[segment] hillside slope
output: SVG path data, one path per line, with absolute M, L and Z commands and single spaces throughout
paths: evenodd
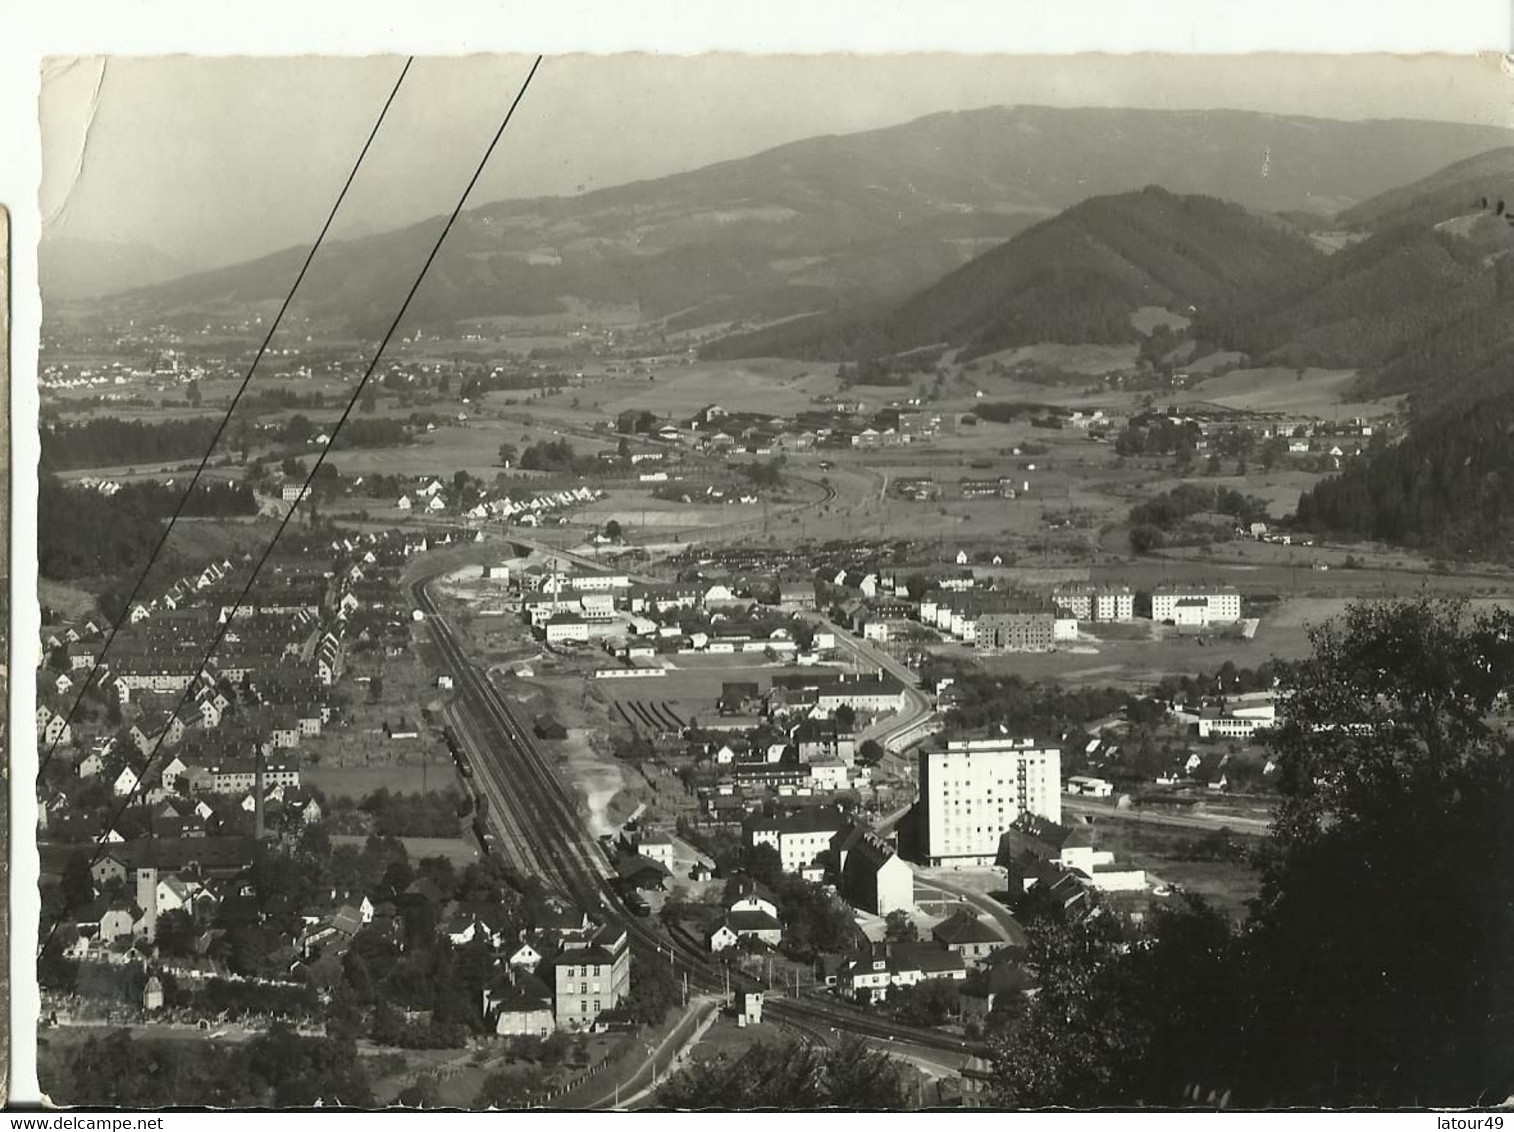
M 1416 546 L 1451 556 L 1476 555 L 1514 561 L 1514 370 L 1505 365 L 1499 379 L 1502 391 L 1421 418 L 1397 446 L 1370 454 L 1302 495 L 1297 512 L 1299 526 L 1350 538 L 1363 537 Z
M 1130 316 L 1138 307 L 1199 308 L 1229 293 L 1310 268 L 1320 255 L 1300 236 L 1271 220 L 1260 218 L 1235 205 L 1207 197 L 1179 195 L 1150 186 L 1142 191 L 1085 202 L 977 259 L 899 306 L 889 318 L 888 336 L 901 350 L 945 340 L 974 354 L 1044 341 L 1105 343 L 1137 340 Z
M 1161 184 L 1176 192 L 1208 192 L 1254 208 L 1322 213 L 1376 194 L 1506 141 L 1503 130 L 1420 122 L 1340 122 L 1249 113 L 1018 107 L 940 114 L 886 129 L 806 140 L 690 172 L 570 197 L 495 203 L 465 211 L 416 301 L 412 324 L 557 311 L 568 301 L 637 305 L 644 319 L 677 316 L 680 325 L 755 322 L 911 294 L 1031 225 L 1087 198 Z M 304 312 L 366 329 L 399 304 L 411 266 L 418 267 L 440 221 L 433 219 L 402 230 L 333 244 L 318 258 L 305 288 Z M 293 249 L 255 261 L 137 291 L 115 307 L 137 316 L 166 317 L 278 299 L 286 288 L 303 250 Z
M 1388 191 L 1344 210 L 1338 216 L 1338 221 L 1349 228 L 1369 230 L 1406 223 L 1432 225 L 1468 214 L 1483 207 L 1483 200 L 1494 206 L 1499 199 L 1504 199 L 1507 207 L 1514 207 L 1514 146 L 1506 146 L 1451 164 L 1417 181 Z
M 1280 278 L 1312 273 L 1323 254 L 1279 221 L 1254 215 L 1234 204 L 1199 196 L 1181 196 L 1153 186 L 1137 192 L 1087 200 L 979 257 L 904 302 L 852 322 L 832 317 L 793 323 L 715 345 L 707 354 L 736 357 L 764 346 L 800 356 L 826 358 L 855 356 L 855 352 L 892 353 L 942 343 L 961 348 L 965 357 L 1038 342 L 1117 343 L 1140 339 L 1130 317 L 1141 306 L 1193 309 Z
M 1514 218 L 1514 147 L 1464 161 L 1342 213 L 1340 223 L 1355 227 L 1366 238 L 1316 262 L 1311 270 L 1238 292 L 1204 312 L 1193 332 L 1273 364 L 1353 368 L 1360 371 L 1357 393 L 1369 396 L 1410 394 L 1417 412 L 1432 412 L 1507 387 L 1502 362 L 1514 348 Z

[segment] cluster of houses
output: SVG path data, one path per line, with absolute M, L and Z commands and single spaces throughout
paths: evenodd
M 416 878 L 404 891 L 375 894 L 335 892 L 314 907 L 279 908 L 279 894 L 260 893 L 253 865 L 256 839 L 243 837 L 204 839 L 157 839 L 112 846 L 89 867 L 96 898 L 69 913 L 65 957 L 80 961 L 119 963 L 152 959 L 160 922 L 170 913 L 184 912 L 193 928 L 192 955 L 157 961 L 175 974 L 199 981 L 228 974 L 220 962 L 208 958 L 225 929 L 207 926 L 246 917 L 265 923 L 270 911 L 290 912 L 298 928 L 275 943 L 269 957 L 286 970 L 292 985 L 334 986 L 343 979 L 343 960 L 359 933 L 370 933 L 398 942 L 405 938 L 403 923 L 408 912 L 422 904 L 439 937 L 454 946 L 486 945 L 495 974 L 483 991 L 480 1009 L 490 1031 L 502 1035 L 545 1035 L 557 1030 L 578 1031 L 608 1024 L 630 989 L 630 951 L 625 927 L 600 925 L 581 911 L 555 899 L 533 914 L 532 927 L 520 928 L 505 907 L 492 902 L 451 899 L 428 877 Z
M 703 815 L 711 820 L 731 820 L 772 798 L 804 799 L 867 788 L 871 784 L 872 768 L 860 761 L 855 729 L 860 719 L 900 711 L 906 704 L 904 684 L 888 674 L 818 673 L 774 676 L 766 693 L 754 682 L 728 682 L 723 685 L 716 716 L 701 720 L 693 739 L 668 736 L 688 750 L 692 743 L 695 788 Z M 845 727 L 837 717 L 851 713 Z
M 52 774 L 39 800 L 40 837 L 52 842 L 130 841 L 138 837 L 217 838 L 250 821 L 260 806 L 319 815 L 312 800 L 300 793 L 300 746 L 340 720 L 335 688 L 344 675 L 349 649 L 370 648 L 397 654 L 409 644 L 409 611 L 400 582 L 405 561 L 419 547 L 413 538 L 389 532 L 350 536 L 317 545 L 295 546 L 270 564 L 266 589 L 261 578 L 248 600 L 239 604 L 243 585 L 229 561 L 215 562 L 151 600 L 134 605 L 106 651 L 106 626 L 94 620 L 44 629 L 36 724 L 43 750 L 57 749 L 68 774 Z M 87 681 L 87 694 L 108 707 L 69 719 Z M 209 664 L 202 661 L 217 632 L 224 634 Z
M 743 841 L 747 849 L 766 844 L 778 854 L 784 870 L 813 881 L 830 881 L 852 906 L 878 916 L 914 909 L 913 871 L 892 845 L 857 817 L 830 806 L 808 806 L 778 815 L 752 815 L 742 823 Z
M 640 666 L 640 675 L 657 674 L 656 658 L 669 654 L 708 654 L 757 653 L 813 665 L 837 646 L 833 632 L 817 631 L 786 616 L 817 607 L 813 582 L 786 582 L 759 594 L 730 581 L 634 583 L 626 574 L 577 572 L 529 566 L 518 579 L 521 614 L 547 645 L 567 645 L 601 641 L 610 653 L 628 664 L 606 671 L 606 675 L 634 674 L 629 670 Z M 497 578 L 506 568 L 498 567 L 490 573 Z
M 831 405 L 782 416 L 757 411 L 729 410 L 718 404 L 705 405 L 689 417 L 662 420 L 647 411 L 625 410 L 615 418 L 614 428 L 623 435 L 644 436 L 666 445 L 679 445 L 690 450 L 708 453 L 743 452 L 760 456 L 825 448 L 866 449 L 922 443 L 957 430 L 961 414 L 931 409 L 915 398 L 867 411 L 864 402 Z
M 1043 590 L 993 589 L 968 566 L 922 572 L 883 568 L 841 570 L 823 581 L 845 595 L 836 602 L 838 618 L 866 639 L 881 643 L 911 639 L 926 630 L 989 655 L 1011 652 L 1041 652 L 1078 639 L 1081 624 L 1135 621 L 1137 596 L 1127 585 L 1065 582 Z M 1149 593 L 1149 619 L 1189 631 L 1239 622 L 1242 613 L 1241 598 L 1236 588 L 1220 584 L 1203 583 L 1186 585 L 1159 585 Z M 958 562 L 969 561 L 964 551 Z
M 1063 824 L 1028 811 L 1017 816 L 1000 838 L 997 866 L 1006 870 L 1010 894 L 1018 896 L 1040 885 L 1053 894 L 1077 888 L 1079 904 L 1087 904 L 1089 890 L 1108 892 L 1144 891 L 1148 883 L 1144 870 L 1115 868 L 1113 852 L 1096 848 L 1092 827 L 1083 823 Z
M 580 1031 L 601 1026 L 616 1015 L 631 987 L 630 950 L 627 931 L 622 925 L 600 925 L 578 910 L 559 903 L 538 919 L 536 927 L 511 939 L 498 934 L 488 937 L 499 961 L 500 974 L 484 989 L 481 1006 L 488 1029 L 497 1034 L 545 1036 L 555 1031 Z M 454 941 L 475 927 L 478 916 L 468 914 L 450 921 L 461 930 L 453 936 Z
M 828 448 L 866 450 L 922 444 L 956 432 L 966 414 L 932 408 L 915 397 L 869 410 L 865 402 L 835 401 L 787 416 L 747 410 L 730 410 L 718 404 L 705 405 L 689 417 L 661 419 L 649 412 L 632 409 L 621 412 L 612 423 L 616 432 L 707 453 L 744 452 L 759 456 Z M 1360 444 L 1383 426 L 1358 418 L 1343 423 L 1283 416 L 1241 415 L 1215 416 L 1193 409 L 1167 414 L 1173 424 L 1192 424 L 1197 434 L 1196 445 L 1200 452 L 1208 448 L 1208 434 L 1223 427 L 1248 431 L 1262 439 L 1287 438 L 1290 453 L 1324 453 L 1336 461 L 1361 452 Z M 1104 409 L 1078 409 L 1050 418 L 1059 428 L 1076 429 L 1101 438 L 1127 425 L 1129 416 Z M 1007 498 L 1027 489 L 1012 482 L 993 482 L 992 495 Z
M 543 491 L 537 494 L 516 496 L 506 493 L 493 498 L 481 498 L 468 507 L 452 506 L 451 512 L 473 522 L 493 521 L 531 527 L 541 526 L 549 519 L 571 508 L 581 506 L 603 497 L 603 491 L 581 485 L 574 487 Z M 445 484 L 433 477 L 420 477 L 415 488 L 401 495 L 395 503 L 395 510 L 403 515 L 411 514 L 437 516 L 449 513 Z

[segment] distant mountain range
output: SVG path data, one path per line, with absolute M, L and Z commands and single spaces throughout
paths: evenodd
M 410 321 L 430 325 L 498 315 L 531 315 L 561 310 L 568 301 L 637 306 L 644 319 L 665 319 L 672 328 L 730 324 L 738 329 L 794 315 L 891 303 L 932 285 L 981 253 L 1086 199 L 1159 185 L 1176 194 L 1203 193 L 1256 210 L 1328 215 L 1509 141 L 1506 130 L 1413 121 L 1346 122 L 1243 112 L 1017 107 L 932 115 L 904 125 L 845 136 L 816 137 L 698 170 L 570 197 L 494 203 L 465 211 L 416 300 Z M 363 330 L 383 323 L 396 306 L 441 222 L 435 218 L 403 229 L 334 243 L 317 260 L 303 291 L 307 313 Z M 169 317 L 281 298 L 304 249 L 291 249 L 251 262 L 124 292 L 112 304 L 141 316 Z
M 39 246 L 40 287 L 46 298 L 65 301 L 95 298 L 125 289 L 163 282 L 187 274 L 191 269 L 176 259 L 145 245 L 92 240 L 62 236 L 44 237 Z
M 860 360 L 932 346 L 956 347 L 964 358 L 1028 344 L 1138 342 L 1145 338 L 1132 317 L 1141 307 L 1158 306 L 1192 319 L 1180 336 L 1192 352 L 1239 351 L 1256 364 L 1357 368 L 1362 395 L 1411 394 L 1418 412 L 1466 402 L 1507 380 L 1503 361 L 1514 349 L 1514 149 L 1506 147 L 1453 165 L 1351 207 L 1322 225 L 1346 240 L 1333 254 L 1278 214 L 1258 214 L 1208 197 L 1182 196 L 1158 188 L 1089 200 L 1009 240 L 905 299 L 789 320 L 711 343 L 704 352 L 715 358 L 770 354 L 821 360 Z

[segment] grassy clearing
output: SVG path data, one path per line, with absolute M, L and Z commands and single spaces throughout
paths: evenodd
M 450 761 L 435 756 L 424 768 L 419 760 L 407 763 L 369 766 L 335 766 L 323 764 L 302 768 L 302 781 L 332 796 L 346 796 L 359 799 L 380 789 L 386 789 L 392 793 L 444 792 L 450 788 L 462 792 L 463 784 Z
M 1259 892 L 1260 877 L 1247 861 L 1209 861 L 1188 859 L 1183 846 L 1205 836 L 1202 831 L 1111 820 L 1098 825 L 1098 847 L 1114 852 L 1117 865 L 1146 869 L 1150 884 L 1176 884 L 1202 897 L 1231 916 L 1241 919 L 1246 913 L 1246 902 Z M 1261 839 L 1234 835 L 1234 840 L 1250 849 L 1259 847 Z
M 974 360 L 980 365 L 997 361 L 1012 367 L 1018 364 L 1036 364 L 1073 373 L 1100 374 L 1132 369 L 1135 365 L 1138 349 L 1135 345 L 1106 346 L 1098 345 L 1067 345 L 1052 343 L 1045 343 L 1002 351 Z
M 794 1036 L 777 1023 L 767 1021 L 742 1027 L 738 1026 L 734 1017 L 722 1017 L 713 1023 L 690 1052 L 691 1060 L 706 1061 L 723 1057 L 732 1060 L 738 1059 L 750 1047 L 760 1042 L 780 1045 Z
M 400 839 L 412 861 L 443 856 L 459 869 L 477 861 L 481 858 L 477 845 L 467 838 L 438 838 L 404 837 Z M 340 834 L 331 836 L 332 845 L 353 845 L 361 848 L 367 841 L 365 836 Z
M 1255 639 L 1229 638 L 1202 639 L 1170 637 L 1161 641 L 1125 640 L 1106 641 L 1072 650 L 1034 654 L 1010 654 L 980 658 L 983 671 L 996 674 L 1015 674 L 1030 679 L 1054 678 L 1073 685 L 1112 685 L 1137 689 L 1146 687 L 1173 672 L 1208 672 L 1219 668 L 1227 659 L 1240 667 L 1254 668 L 1271 658 L 1299 659 L 1309 655 L 1309 644 L 1304 626 L 1272 626 L 1265 619 Z M 959 655 L 970 655 L 959 647 Z
M 1328 419 L 1371 418 L 1391 415 L 1401 407 L 1402 397 L 1364 402 L 1348 398 L 1349 386 L 1356 377 L 1355 370 L 1306 369 L 1301 380 L 1297 369 L 1274 367 L 1236 370 L 1204 380 L 1188 390 L 1187 400 L 1201 400 L 1225 407 L 1250 411 L 1313 415 Z
M 77 620 L 87 616 L 95 607 L 95 598 L 91 592 L 79 585 L 39 577 L 38 582 L 38 599 L 40 605 L 57 611 L 64 619 Z

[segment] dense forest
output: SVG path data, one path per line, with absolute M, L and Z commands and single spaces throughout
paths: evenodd
M 126 484 L 109 497 L 93 489 L 68 486 L 53 476 L 43 475 L 39 481 L 38 516 L 38 551 L 40 575 L 59 580 L 136 573 L 142 569 L 184 493 L 182 486 L 142 481 Z M 184 502 L 183 515 L 190 518 L 251 516 L 258 512 L 252 491 L 242 484 L 221 480 L 204 481 Z
M 1486 362 L 1491 353 L 1511 340 L 1509 309 L 1514 267 L 1504 257 L 1488 258 L 1509 246 L 1509 235 L 1501 224 L 1484 239 L 1416 226 L 1395 226 L 1328 257 L 1322 257 L 1291 275 L 1265 280 L 1220 299 L 1202 311 L 1192 333 L 1263 361 L 1283 365 L 1362 369 L 1362 392 L 1374 395 L 1412 392 L 1443 383 L 1453 384 L 1461 374 Z
M 1161 455 L 1195 449 L 1201 434 L 1198 423 L 1192 420 L 1174 421 L 1164 414 L 1146 414 L 1132 419 L 1116 438 L 1115 445 L 1117 453 L 1122 456 Z
M 1514 558 L 1514 515 L 1509 504 L 1514 500 L 1514 392 L 1480 401 L 1468 408 L 1454 408 L 1416 423 L 1402 442 L 1358 460 L 1338 475 L 1322 481 L 1300 497 L 1296 519 L 1299 527 L 1347 538 L 1368 538 L 1407 544 L 1450 555 L 1477 554 L 1502 559 Z
M 39 1069 L 43 1092 L 68 1104 L 100 1108 L 155 1109 L 170 1107 L 218 1108 L 307 1107 L 320 1101 L 327 1105 L 372 1106 L 375 1098 L 353 1041 L 324 1037 L 302 1037 L 286 1026 L 276 1026 L 241 1046 L 142 1038 L 122 1029 L 102 1038 L 90 1038 L 55 1058 L 43 1057 Z
M 95 417 L 86 421 L 46 426 L 41 429 L 41 451 L 39 469 L 43 474 L 82 468 L 120 467 L 141 464 L 156 464 L 200 458 L 209 447 L 219 422 L 216 418 L 207 417 L 151 423 L 138 420 L 124 420 L 114 417 Z
M 520 454 L 519 465 L 521 469 L 563 473 L 584 474 L 599 467 L 598 459 L 591 455 L 581 455 L 576 453 L 571 443 L 564 437 L 554 441 L 539 441 L 530 445 Z
M 1007 241 L 886 312 L 872 310 L 850 317 L 830 313 L 797 320 L 706 348 L 707 357 L 726 357 L 746 353 L 780 353 L 790 357 L 870 358 L 941 343 L 963 348 L 962 358 L 1043 342 L 1118 344 L 1142 340 L 1130 317 L 1140 307 L 1153 306 L 1181 310 L 1249 290 L 1262 282 L 1310 271 L 1321 255 L 1284 224 L 1255 215 L 1234 204 L 1203 196 L 1181 196 L 1153 186 L 1141 191 L 1087 200 Z
M 1196 484 L 1186 483 L 1136 505 L 1129 512 L 1131 546 L 1139 554 L 1169 545 L 1198 545 L 1229 538 L 1236 526 L 1244 527 L 1267 516 L 1268 506 L 1266 500 L 1245 495 L 1232 489 L 1207 487 Z

